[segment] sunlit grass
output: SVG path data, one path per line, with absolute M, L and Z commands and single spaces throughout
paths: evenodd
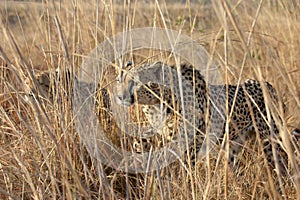
M 140 199 L 144 198 L 167 199 L 232 199 L 236 198 L 251 199 L 268 199 L 277 198 L 300 199 L 299 178 L 299 150 L 295 152 L 287 151 L 290 160 L 289 173 L 284 179 L 285 185 L 281 186 L 283 196 L 272 189 L 272 185 L 279 186 L 277 180 L 268 178 L 263 158 L 259 150 L 246 152 L 243 159 L 244 167 L 238 177 L 225 165 L 224 156 L 208 158 L 198 163 L 193 172 L 193 179 L 178 162 L 157 173 L 135 175 L 122 173 L 101 165 L 89 154 L 75 130 L 70 99 L 71 87 L 64 78 L 59 80 L 50 75 L 50 82 L 56 82 L 58 90 L 49 91 L 53 97 L 52 101 L 42 95 L 42 89 L 34 75 L 46 70 L 54 72 L 56 68 L 77 72 L 84 57 L 103 40 L 121 31 L 141 27 L 154 26 L 179 30 L 188 35 L 204 46 L 217 62 L 226 82 L 233 84 L 249 78 L 270 82 L 276 89 L 286 105 L 285 113 L 270 106 L 271 112 L 278 112 L 284 123 L 277 122 L 285 141 L 290 141 L 289 132 L 300 125 L 300 62 L 299 58 L 300 44 L 299 4 L 295 2 L 265 1 L 261 4 L 251 1 L 231 1 L 226 4 L 195 3 L 185 4 L 152 1 L 148 4 L 142 3 L 115 3 L 95 1 L 55 2 L 55 8 L 52 2 L 17 4 L 10 2 L 1 2 L 0 61 L 1 73 L 0 86 L 0 143 L 0 199 L 61 199 L 93 198 L 106 199 L 118 198 Z M 105 125 L 110 138 L 118 137 L 116 125 L 112 122 Z M 39 98 L 26 99 L 24 95 L 29 91 L 25 83 L 30 83 L 35 94 L 41 94 Z M 116 138 L 114 143 L 119 144 L 120 139 Z

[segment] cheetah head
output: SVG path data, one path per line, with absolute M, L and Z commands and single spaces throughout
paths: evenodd
M 159 62 L 151 65 L 149 64 L 144 65 L 128 71 L 121 71 L 119 75 L 117 87 L 117 94 L 116 99 L 117 103 L 121 105 L 130 106 L 136 103 L 143 105 L 155 105 L 160 103 L 160 98 L 159 98 L 163 88 L 163 86 L 152 81 L 157 80 L 161 75 L 161 71 L 162 63 Z

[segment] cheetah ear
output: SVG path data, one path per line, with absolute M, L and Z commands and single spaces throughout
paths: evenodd
M 153 65 L 157 65 L 162 66 L 163 65 L 162 61 L 158 61 Z
M 159 84 L 149 81 L 147 84 L 150 88 L 155 89 L 155 88 L 159 88 Z
M 161 62 L 156 62 L 158 63 L 154 63 L 156 64 L 154 65 L 156 69 L 155 70 L 153 74 L 154 74 L 156 79 L 159 80 L 161 80 L 162 73 L 163 67 L 163 63 Z M 165 65 L 164 67 L 166 67 Z

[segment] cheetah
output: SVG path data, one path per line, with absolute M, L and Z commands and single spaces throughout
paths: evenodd
M 56 98 L 54 96 L 58 94 L 58 90 L 64 89 L 63 92 L 68 93 L 67 88 L 67 89 L 61 87 L 61 82 L 65 82 L 66 87 L 70 87 L 70 80 L 74 78 L 69 70 L 65 70 L 62 75 L 60 69 L 57 69 L 53 71 L 48 70 L 36 73 L 34 75 L 35 80 L 31 82 L 28 77 L 25 81 L 25 99 L 29 100 L 33 95 L 37 95 L 41 100 L 45 100 L 47 102 L 53 103 Z M 112 115 L 111 102 L 111 98 L 109 92 L 106 88 L 100 88 L 97 92 L 97 102 L 96 108 L 98 113 L 100 108 L 107 109 L 103 113 L 108 116 L 104 117 L 109 120 L 113 120 L 107 115 Z M 36 84 L 32 84 L 30 83 L 36 81 Z M 36 89 L 32 86 L 35 85 Z M 69 96 L 68 94 L 64 95 Z
M 275 167 L 272 145 L 280 146 L 272 142 L 279 138 L 279 131 L 272 116 L 268 115 L 265 102 L 265 96 L 268 95 L 275 105 L 279 106 L 278 96 L 272 85 L 267 82 L 261 83 L 255 80 L 248 80 L 239 85 L 211 85 L 207 84 L 199 70 L 194 69 L 192 65 L 181 64 L 178 69 L 180 73 L 177 73 L 176 65 L 170 67 L 160 62 L 152 64 L 146 64 L 125 72 L 120 72 L 116 100 L 119 105 L 130 106 L 136 103 L 143 106 L 143 110 L 150 124 L 157 133 L 165 136 L 169 140 L 175 140 L 179 137 L 188 138 L 188 145 L 192 147 L 189 150 L 192 163 L 201 155 L 204 156 L 211 151 L 213 145 L 220 146 L 226 137 L 226 121 L 229 125 L 228 132 L 230 144 L 228 162 L 231 167 L 235 168 L 238 162 L 237 155 L 245 143 L 256 136 L 260 138 L 263 143 L 264 150 L 266 157 L 273 167 Z M 228 105 L 228 112 L 231 116 L 227 119 L 226 110 L 226 102 Z M 175 115 L 180 117 L 174 121 L 170 120 Z M 263 86 L 266 90 L 267 95 L 263 91 Z M 176 123 L 179 128 L 174 128 Z M 177 131 L 179 134 L 173 134 Z
M 210 145 L 214 145 L 219 146 L 224 140 L 226 120 L 226 109 L 219 105 L 226 105 L 227 92 L 229 97 L 228 100 L 229 110 L 233 110 L 229 127 L 230 150 L 229 161 L 230 165 L 234 167 L 238 161 L 237 156 L 242 147 L 249 139 L 253 138 L 253 132 L 259 132 L 259 136 L 264 143 L 265 148 L 265 152 L 270 163 L 274 163 L 272 151 L 271 138 L 278 137 L 278 130 L 272 117 L 269 124 L 261 85 L 258 81 L 252 80 L 248 80 L 240 85 L 228 85 L 226 90 L 226 85 L 208 85 L 199 71 L 194 69 L 193 66 L 181 65 L 181 73 L 177 74 L 175 65 L 170 67 L 159 62 L 152 64 L 147 64 L 124 73 L 120 73 L 119 82 L 117 86 L 117 95 L 114 96 L 118 103 L 126 106 L 130 106 L 137 103 L 143 106 L 143 111 L 152 128 L 150 134 L 142 135 L 144 143 L 136 142 L 133 146 L 136 152 L 141 152 L 142 146 L 149 142 L 149 137 L 157 133 L 167 142 L 171 142 L 181 137 L 185 137 L 187 132 L 190 149 L 188 149 L 193 164 L 196 162 L 198 154 L 205 155 L 211 150 Z M 40 88 L 48 95 L 42 98 L 51 98 L 51 92 L 57 88 L 51 86 L 49 79 L 51 72 L 47 71 L 36 76 Z M 110 112 L 108 117 L 111 121 L 111 103 L 112 97 L 106 89 L 102 88 L 100 92 L 103 99 L 102 105 Z M 275 90 L 269 83 L 265 82 L 264 83 L 268 93 L 274 101 L 278 103 L 278 98 Z M 184 88 L 183 94 L 181 99 L 180 89 L 178 81 L 180 77 L 184 77 L 183 85 L 188 85 L 192 88 Z M 171 73 L 174 84 L 172 88 L 168 87 L 171 81 L 168 77 Z M 293 134 L 298 137 L 298 132 L 294 131 Z M 55 71 L 53 77 L 59 75 Z M 182 106 L 185 110 L 189 115 L 184 113 Z M 256 126 L 259 131 L 254 131 Z M 67 78 L 71 74 L 67 72 Z M 156 82 L 152 80 L 159 80 Z
M 34 94 L 38 96 L 41 100 L 51 102 L 54 100 L 56 95 L 58 94 L 57 91 L 60 90 L 64 92 L 64 95 L 67 95 L 69 89 L 66 87 L 70 87 L 71 74 L 69 70 L 65 69 L 63 74 L 61 70 L 57 69 L 53 71 L 47 70 L 34 73 L 34 80 L 28 77 L 25 80 L 25 93 L 27 94 L 25 98 L 29 100 L 30 96 L 34 95 Z M 66 86 L 64 87 L 61 86 Z

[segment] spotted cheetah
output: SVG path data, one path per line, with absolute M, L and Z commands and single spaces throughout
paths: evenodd
M 205 155 L 211 150 L 213 145 L 220 146 L 226 137 L 226 122 L 229 124 L 228 129 L 230 145 L 228 162 L 233 168 L 238 163 L 237 156 L 244 144 L 252 138 L 259 137 L 263 143 L 264 150 L 266 157 L 271 164 L 275 167 L 272 149 L 272 145 L 278 146 L 275 141 L 279 138 L 279 132 L 276 126 L 272 115 L 269 115 L 266 106 L 266 95 L 279 108 L 279 101 L 275 90 L 269 83 L 265 82 L 261 83 L 254 80 L 248 80 L 239 85 L 210 85 L 206 83 L 204 78 L 199 71 L 188 65 L 183 64 L 178 68 L 179 74 L 175 66 L 170 67 L 160 62 L 152 64 L 146 64 L 133 69 L 127 72 L 121 72 L 119 78 L 119 83 L 117 89 L 117 101 L 119 105 L 130 106 L 136 103 L 143 105 L 146 116 L 153 129 L 170 140 L 188 136 L 188 144 L 190 147 L 191 157 L 193 164 L 198 155 Z M 178 123 L 171 120 L 175 114 L 180 119 L 175 119 Z M 228 104 L 228 114 L 226 114 L 226 104 Z M 174 130 L 180 133 L 174 136 Z M 171 127 L 177 124 L 178 128 Z M 266 88 L 266 92 L 262 91 Z
M 278 136 L 278 130 L 272 117 L 269 124 L 261 85 L 258 81 L 252 80 L 248 80 L 239 86 L 233 85 L 229 85 L 227 90 L 225 85 L 208 85 L 199 71 L 188 65 L 181 65 L 181 73 L 178 75 L 175 67 L 169 67 L 159 62 L 154 64 L 147 64 L 125 73 L 120 74 L 117 90 L 117 102 L 123 105 L 130 106 L 136 103 L 143 105 L 143 111 L 152 128 L 150 136 L 157 132 L 167 142 L 175 140 L 179 137 L 177 132 L 184 133 L 188 130 L 189 143 L 192 163 L 198 154 L 206 154 L 208 148 L 207 143 L 218 146 L 224 141 L 226 116 L 225 104 L 228 90 L 228 110 L 232 110 L 231 120 L 229 124 L 230 153 L 229 162 L 233 167 L 237 161 L 236 156 L 246 141 L 254 136 L 248 133 L 255 132 L 255 126 L 260 134 L 257 135 L 264 141 L 265 151 L 270 163 L 274 162 L 272 153 L 270 139 Z M 42 96 L 51 99 L 51 91 L 56 90 L 51 85 L 50 81 L 51 72 L 47 71 L 36 76 L 42 90 L 47 96 Z M 111 104 L 111 97 L 105 89 L 101 89 L 101 93 L 103 97 L 103 104 L 109 111 Z M 264 84 L 269 95 L 278 104 L 276 92 L 270 84 L 265 82 Z M 190 88 L 184 88 L 181 100 L 178 81 L 182 76 L 186 79 L 182 82 L 192 87 Z M 133 145 L 137 152 L 141 152 L 143 144 L 137 142 Z M 172 79 L 176 82 L 173 87 L 166 87 L 171 81 L 167 75 L 172 75 Z M 154 79 L 163 80 L 165 84 L 158 84 Z M 182 105 L 187 110 L 190 115 L 185 114 L 182 109 Z M 150 138 L 149 135 L 144 135 L 143 142 L 148 143 L 149 140 L 144 141 L 144 138 Z M 58 76 L 56 72 L 51 76 Z M 67 78 L 71 74 L 67 72 Z M 298 132 L 293 131 L 295 136 Z M 180 104 L 184 101 L 184 105 Z M 204 120 L 207 118 L 211 120 Z M 210 140 L 207 139 L 209 135 Z

